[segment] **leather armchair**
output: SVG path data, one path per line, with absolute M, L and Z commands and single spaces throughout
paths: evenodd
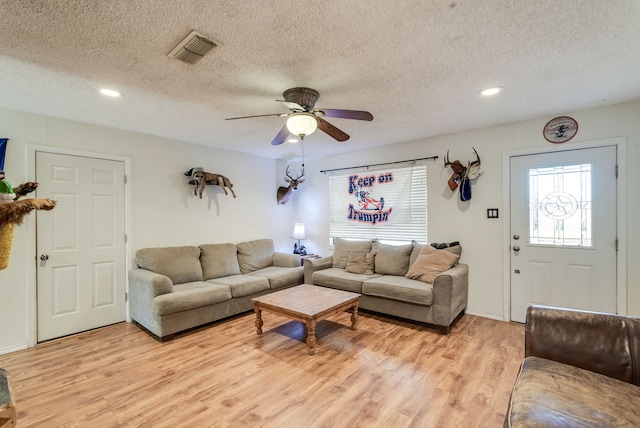
M 537 306 L 528 307 L 525 328 L 525 358 L 512 391 L 509 407 L 504 422 L 504 427 L 607 427 L 640 426 L 640 337 L 640 319 L 612 314 Z

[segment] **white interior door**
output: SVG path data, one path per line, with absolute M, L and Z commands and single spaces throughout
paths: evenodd
M 616 243 L 616 146 L 609 146 L 512 157 L 510 163 L 511 187 L 511 321 L 525 322 L 526 308 L 531 304 L 538 304 L 615 313 L 617 312 Z
M 37 216 L 37 288 L 38 342 L 126 320 L 125 298 L 126 280 L 124 162 L 76 156 L 36 152 L 36 173 L 39 184 L 37 196 L 57 200 L 56 209 Z

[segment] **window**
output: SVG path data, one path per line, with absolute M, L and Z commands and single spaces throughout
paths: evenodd
M 333 244 L 336 237 L 356 239 L 376 238 L 382 241 L 393 243 L 405 243 L 413 240 L 427 242 L 427 231 L 426 224 L 427 210 L 426 165 L 416 165 L 409 167 L 361 171 L 347 174 L 333 175 L 329 177 L 330 244 Z
M 530 197 L 529 216 L 530 244 L 558 246 L 579 246 L 588 247 L 592 246 L 591 174 L 592 164 L 578 164 L 544 168 L 529 169 Z

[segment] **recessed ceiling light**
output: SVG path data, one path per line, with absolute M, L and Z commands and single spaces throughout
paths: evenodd
M 483 96 L 490 96 L 495 95 L 503 91 L 504 89 L 503 87 L 497 86 L 495 87 L 491 87 L 480 91 L 479 94 Z
M 117 91 L 109 89 L 103 88 L 101 90 L 100 88 L 100 93 L 106 96 L 113 97 L 120 97 L 121 95 L 121 93 Z

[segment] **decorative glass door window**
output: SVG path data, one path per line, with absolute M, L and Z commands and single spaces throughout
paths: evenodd
M 591 164 L 579 164 L 529 169 L 529 243 L 535 245 L 583 247 L 589 247 L 593 246 L 592 237 L 592 229 Z

